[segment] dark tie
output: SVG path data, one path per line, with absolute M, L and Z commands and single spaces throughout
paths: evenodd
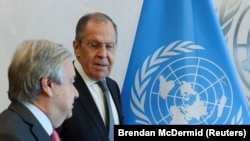
M 52 134 L 51 135 L 52 141 L 60 141 L 60 138 L 56 130 L 53 130 Z
M 115 140 L 113 138 L 114 134 L 113 136 L 114 128 L 114 122 L 113 115 L 112 111 L 111 104 L 109 96 L 109 91 L 105 80 L 97 82 L 101 88 L 105 96 L 105 100 L 106 100 L 105 102 L 107 106 L 106 111 L 108 111 L 109 114 L 105 114 L 109 116 L 106 116 L 108 120 L 107 124 L 109 129 L 109 135 L 110 141 L 111 141 Z

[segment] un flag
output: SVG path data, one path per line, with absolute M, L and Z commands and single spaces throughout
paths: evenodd
M 122 103 L 125 120 L 125 124 L 143 124 L 147 125 L 178 124 L 200 124 L 204 125 L 211 124 L 250 124 L 250 118 L 248 108 L 232 61 L 214 8 L 212 0 L 144 0 L 135 38 L 122 91 Z

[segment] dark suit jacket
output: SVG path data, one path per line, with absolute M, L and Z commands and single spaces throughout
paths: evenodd
M 86 84 L 82 78 L 81 77 L 77 70 L 74 71 L 76 71 L 76 75 L 75 82 L 74 84 L 79 93 L 79 98 L 75 101 L 73 111 L 73 116 L 69 119 L 65 120 L 63 124 L 58 130 L 63 141 L 107 141 L 109 140 L 107 130 L 100 114 L 93 98 Z M 123 123 L 122 113 L 121 108 L 120 94 L 120 90 L 116 82 L 110 78 L 106 78 L 106 81 L 113 99 L 115 104 L 117 108 L 118 113 L 120 122 Z
M 39 122 L 33 115 L 24 105 L 11 103 L 9 107 L 4 111 L 0 114 L 0 141 L 53 141 Z

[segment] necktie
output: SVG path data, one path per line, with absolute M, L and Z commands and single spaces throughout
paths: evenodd
M 109 114 L 105 114 L 108 115 L 108 122 L 109 134 L 110 141 L 111 141 L 115 140 L 113 139 L 114 125 L 113 112 L 112 114 L 111 104 L 109 96 L 109 91 L 105 80 L 101 81 L 98 82 L 98 83 L 102 90 L 105 96 L 106 102 L 106 104 L 108 108 L 106 108 Z
M 53 130 L 52 134 L 51 135 L 52 140 L 55 141 L 60 141 L 60 138 L 56 130 Z

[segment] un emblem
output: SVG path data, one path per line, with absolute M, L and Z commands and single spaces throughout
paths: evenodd
M 238 72 L 241 78 L 241 79 L 249 91 L 250 89 L 250 83 L 249 79 L 250 73 L 250 39 L 249 30 L 245 36 L 241 36 L 244 35 L 244 30 L 240 30 L 241 28 L 245 28 L 249 29 L 250 27 L 249 25 L 249 21 L 247 22 L 243 21 L 246 19 L 249 19 L 250 10 L 249 12 L 250 5 L 248 5 L 244 10 L 239 17 L 239 19 L 237 22 L 235 31 L 233 39 L 233 51 L 234 57 Z M 250 101 L 250 96 L 248 93 L 247 95 Z M 244 41 L 241 41 L 242 40 Z
M 133 112 L 138 118 L 136 122 L 140 124 L 199 124 L 232 123 L 241 123 L 242 109 L 240 108 L 233 119 L 229 119 L 233 105 L 233 93 L 231 85 L 227 75 L 220 66 L 208 59 L 197 56 L 188 55 L 186 54 L 198 50 L 206 50 L 201 46 L 197 45 L 189 41 L 176 41 L 167 46 L 161 47 L 153 53 L 153 55 L 146 58 L 141 68 L 137 71 L 134 84 L 131 90 L 132 100 L 130 105 Z
M 249 18 L 250 14 L 249 7 L 250 9 L 249 1 L 245 0 L 239 0 L 235 1 L 232 0 L 228 1 L 222 1 L 222 2 L 218 7 L 218 13 L 222 29 L 223 29 L 224 36 L 225 36 L 229 46 L 232 50 L 232 53 L 235 65 L 241 81 L 242 83 L 242 87 L 246 96 L 249 108 L 250 106 L 250 78 L 249 80 L 250 74 L 250 39 L 249 30 L 250 26 Z

